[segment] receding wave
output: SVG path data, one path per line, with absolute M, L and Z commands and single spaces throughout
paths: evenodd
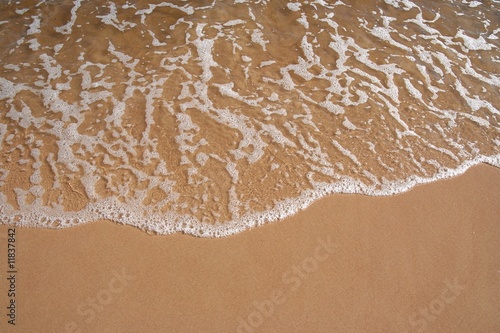
M 162 234 L 179 232 L 206 237 L 221 237 L 291 215 L 322 196 L 334 193 L 359 193 L 371 195 L 388 195 L 405 191 L 418 184 L 463 173 L 469 166 L 484 162 L 500 167 L 500 53 L 499 1 L 325 1 L 117 1 L 51 0 L 47 1 L 0 1 L 0 222 L 5 224 L 55 228 L 68 227 L 100 219 L 108 219 Z

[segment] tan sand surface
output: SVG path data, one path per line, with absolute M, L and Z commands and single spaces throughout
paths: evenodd
M 407 193 L 391 197 L 370 197 L 358 195 L 336 195 L 320 200 L 303 212 L 279 222 L 223 239 L 201 239 L 183 235 L 152 236 L 134 228 L 102 221 L 64 230 L 16 228 L 16 326 L 8 325 L 7 226 L 0 226 L 0 332 L 9 332 L 330 332 L 500 332 L 500 170 L 481 164 L 459 177 L 418 187 Z

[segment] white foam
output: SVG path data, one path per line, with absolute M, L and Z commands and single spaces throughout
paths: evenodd
M 467 49 L 472 50 L 491 50 L 495 46 L 485 41 L 486 40 L 481 36 L 477 37 L 479 38 L 474 38 L 469 36 L 465 34 L 463 30 L 459 30 L 455 36 L 457 38 L 459 38 L 463 40 L 463 44 Z
M 7 98 L 11 99 L 12 98 L 20 91 L 26 89 L 23 85 L 14 84 L 14 83 L 1 77 L 0 78 L 0 100 L 7 99 Z
M 361 166 L 361 164 L 357 158 L 352 152 L 345 148 L 336 140 L 332 140 L 332 144 L 344 155 L 348 157 L 353 162 L 358 166 Z
M 32 16 L 33 20 L 33 22 L 31 23 L 27 32 L 27 35 L 31 35 L 40 33 L 41 32 L 40 27 L 40 22 L 41 18 L 39 14 L 38 16 Z
M 299 11 L 301 7 L 301 3 L 297 2 L 291 2 L 287 3 L 287 8 L 292 11 Z
M 203 153 L 200 153 L 196 155 L 196 161 L 202 166 L 204 166 L 207 161 L 208 161 L 209 157 L 207 154 Z
M 198 37 L 193 43 L 196 47 L 200 61 L 200 65 L 203 69 L 203 73 L 201 77 L 203 82 L 208 82 L 213 75 L 210 69 L 212 67 L 218 67 L 219 65 L 214 61 L 212 51 L 214 43 L 214 40 L 210 39 L 203 39 L 203 29 L 205 25 L 204 23 L 197 25 L 196 31 Z
M 80 7 L 81 7 L 82 1 L 83 0 L 74 0 L 73 6 L 71 10 L 71 16 L 70 21 L 69 21 L 64 25 L 59 27 L 55 27 L 54 30 L 59 33 L 64 34 L 71 34 L 72 30 L 77 18 L 77 12 Z
M 270 43 L 268 42 L 270 41 L 265 40 L 263 36 L 263 32 L 261 30 L 255 29 L 254 29 L 252 33 L 251 38 L 252 42 L 260 45 L 265 52 L 266 50 L 266 44 Z
M 260 66 L 261 68 L 264 67 L 269 66 L 277 62 L 273 60 L 268 60 L 270 61 L 265 61 L 261 62 Z
M 231 20 L 224 23 L 223 26 L 228 27 L 232 27 L 237 25 L 246 24 L 246 21 L 239 19 L 234 19 L 236 20 Z
M 29 11 L 29 8 L 24 8 L 22 9 L 16 9 L 15 12 L 16 14 L 21 15 L 22 15 L 28 11 Z
M 358 128 L 346 117 L 344 117 L 344 119 L 342 123 L 342 125 L 348 129 L 352 130 L 356 130 Z
M 297 18 L 297 22 L 298 22 L 302 25 L 307 29 L 309 29 L 309 23 L 305 14 L 306 13 L 301 13 L 301 16 L 298 20 Z
M 471 8 L 477 7 L 483 4 L 479 1 L 470 1 L 469 3 L 469 7 L 473 7 Z
M 373 35 L 401 49 L 406 51 L 411 52 L 411 48 L 408 47 L 396 41 L 392 38 L 390 34 L 390 30 L 386 27 L 375 27 L 370 30 L 370 31 Z
M 62 228 L 104 218 L 164 234 L 180 232 L 203 237 L 222 237 L 291 215 L 321 197 L 334 193 L 361 193 L 371 195 L 390 195 L 407 190 L 412 186 L 461 173 L 469 166 L 484 162 L 499 166 L 497 130 L 499 75 L 480 62 L 498 63 L 495 25 L 487 2 L 481 4 L 481 10 L 463 9 L 483 27 L 479 35 L 465 29 L 440 31 L 442 11 L 426 20 L 423 8 L 409 0 L 385 0 L 392 10 L 366 2 L 363 14 L 354 6 L 348 9 L 355 24 L 346 27 L 336 9 L 346 3 L 321 1 L 287 3 L 291 23 L 285 37 L 293 36 L 294 46 L 283 51 L 272 18 L 266 17 L 267 0 L 254 3 L 235 0 L 236 6 L 224 6 L 224 15 L 212 15 L 219 6 L 218 2 L 197 7 L 188 3 L 105 4 L 98 13 L 89 2 L 77 1 L 57 21 L 65 24 L 54 29 L 67 36 L 49 42 L 39 33 L 52 30 L 43 16 L 22 10 L 25 35 L 3 48 L 13 63 L 3 63 L 4 77 L 0 79 L 0 100 L 7 106 L 4 123 L 0 122 L 0 148 L 23 142 L 13 149 L 21 156 L 16 162 L 14 153 L 6 157 L 31 171 L 26 177 L 31 187 L 13 190 L 14 200 L 0 192 L 0 222 L 9 224 Z M 82 14 L 104 32 L 107 48 L 97 55 L 71 49 L 77 44 L 90 44 Z M 61 170 L 80 185 L 71 189 L 77 195 L 88 198 L 90 203 L 78 212 L 66 212 Z M 260 203 L 261 211 L 252 209 L 261 192 L 260 183 L 277 190 Z M 161 11 L 179 18 L 169 26 L 153 25 Z M 130 46 L 117 41 L 125 30 L 144 44 Z M 279 197 L 287 185 L 294 187 L 299 194 L 293 198 Z M 46 183 L 58 195 L 46 205 Z M 158 188 L 165 193 L 151 204 L 145 203 Z M 0 168 L 0 187 L 13 175 Z M 253 169 L 265 173 L 262 179 L 252 179 Z M 405 9 L 405 22 L 391 13 Z M 29 61 L 24 50 L 28 47 L 37 52 Z M 105 198 L 99 188 L 104 182 L 110 196 Z M 2 29 L 10 30 L 10 21 L 2 21 Z M 44 145 L 51 151 L 46 158 L 41 152 Z M 472 9 L 480 5 L 475 1 L 465 2 Z M 43 168 L 47 168 L 52 176 L 45 178 Z M 27 100 L 21 91 L 30 92 Z
M 148 9 L 144 9 L 136 11 L 135 15 L 140 15 L 141 17 L 141 23 L 144 24 L 147 17 L 150 14 L 158 7 L 168 7 L 180 10 L 189 15 L 191 15 L 194 13 L 194 9 L 191 5 L 186 5 L 181 7 L 177 5 L 173 4 L 169 2 L 161 2 L 163 3 L 155 4 L 149 4 Z
M 109 9 L 110 11 L 107 15 L 97 16 L 96 17 L 101 19 L 101 21 L 105 24 L 110 25 L 123 32 L 124 31 L 128 29 L 126 28 L 132 28 L 136 26 L 136 23 L 125 21 L 120 22 L 117 17 L 117 8 L 115 3 L 111 2 L 109 5 Z
M 408 78 L 405 78 L 404 81 L 407 89 L 410 94 L 411 95 L 415 98 L 419 100 L 422 100 L 422 93 L 416 88 L 413 85 Z
M 339 115 L 344 113 L 345 112 L 343 107 L 330 101 L 323 101 L 318 104 L 330 112 L 336 115 Z

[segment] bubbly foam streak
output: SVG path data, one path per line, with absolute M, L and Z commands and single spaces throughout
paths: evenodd
M 203 1 L 141 1 L 30 0 L 0 2 L 0 220 L 3 224 L 61 228 L 104 218 L 161 234 L 180 232 L 205 237 L 224 236 L 291 215 L 318 198 L 333 193 L 356 193 L 386 195 L 402 192 L 418 184 L 462 173 L 469 167 L 483 161 L 500 167 L 500 52 L 499 1 L 424 1 L 396 0 L 374 1 Z

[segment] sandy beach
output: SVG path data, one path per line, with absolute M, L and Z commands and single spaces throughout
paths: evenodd
M 204 239 L 181 235 L 153 236 L 134 228 L 103 221 L 63 230 L 16 228 L 15 289 L 15 326 L 8 324 L 7 242 L 8 227 L 0 226 L 1 266 L 0 302 L 3 313 L 0 328 L 4 332 L 306 332 L 500 332 L 500 303 L 500 193 L 500 171 L 493 167 L 480 164 L 462 176 L 417 187 L 406 193 L 390 197 L 373 197 L 358 195 L 335 195 L 320 200 L 307 209 L 285 220 L 223 239 Z
M 402 332 L 500 332 L 500 77 L 499 73 L 500 9 L 497 1 L 266 1 L 226 1 L 28 0 L 0 2 L 0 333 L 173 332 L 255 333 L 262 332 Z

